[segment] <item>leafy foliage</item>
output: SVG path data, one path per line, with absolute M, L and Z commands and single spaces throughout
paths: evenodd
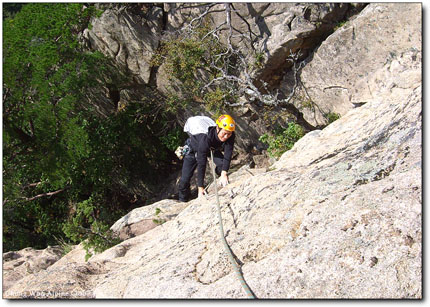
M 185 141 L 184 138 L 184 133 L 181 128 L 177 128 L 170 131 L 165 135 L 160 137 L 160 139 L 164 146 L 165 146 L 171 151 L 175 151 L 177 147 L 181 145 Z
M 325 115 L 327 116 L 325 116 L 328 122 L 328 124 L 329 124 L 337 120 L 341 117 L 340 114 L 332 112 L 329 113 Z
M 6 18 L 3 24 L 3 209 L 3 250 L 19 249 L 29 246 L 40 248 L 64 240 L 75 242 L 85 241 L 88 250 L 99 251 L 115 241 L 108 231 L 110 225 L 121 216 L 136 202 L 144 203 L 149 194 L 145 191 L 158 184 L 157 174 L 162 172 L 169 161 L 168 150 L 160 139 L 169 119 L 169 112 L 154 112 L 154 103 L 150 101 L 131 101 L 120 113 L 113 110 L 107 118 L 96 112 L 93 92 L 114 83 L 120 89 L 127 81 L 113 67 L 108 59 L 98 52 L 88 52 L 79 43 L 79 34 L 88 27 L 90 18 L 100 13 L 94 6 L 77 3 L 28 3 L 13 17 Z
M 234 101 L 236 98 L 229 93 L 226 89 L 223 89 L 218 86 L 213 90 L 209 91 L 204 94 L 203 100 L 208 108 L 216 113 L 222 114 L 221 109 L 225 108 L 224 104 L 226 100 L 229 101 Z
M 162 218 L 154 218 L 156 219 L 152 219 L 153 223 L 160 225 L 166 222 L 166 220 Z M 163 212 L 161 210 L 160 208 L 156 208 L 155 213 L 156 216 L 158 217 L 159 214 Z
M 286 129 L 277 129 L 273 135 L 265 134 L 260 137 L 260 141 L 264 143 L 269 145 L 268 150 L 269 155 L 277 158 L 281 156 L 285 152 L 289 150 L 293 147 L 294 143 L 298 141 L 304 134 L 304 129 L 299 125 L 290 121 Z
M 63 225 L 63 230 L 67 237 L 69 237 L 74 243 L 78 243 L 85 239 L 83 245 L 87 252 L 86 256 L 86 260 L 92 256 L 92 252 L 98 253 L 119 243 L 120 242 L 118 238 L 114 237 L 107 224 L 98 219 L 101 215 L 96 204 L 94 199 L 91 196 L 89 199 L 77 204 L 76 213 L 72 216 L 70 218 L 69 222 Z
M 3 20 L 5 20 L 7 18 L 12 17 L 16 15 L 16 13 L 20 11 L 23 5 L 25 5 L 25 3 L 3 3 Z
M 83 128 L 83 119 L 82 110 L 78 107 L 84 90 L 96 82 L 89 76 L 94 73 L 93 67 L 101 58 L 100 54 L 83 52 L 77 45 L 76 35 L 80 29 L 86 26 L 88 19 L 94 12 L 93 8 L 82 11 L 82 4 L 27 4 L 12 18 L 7 18 L 3 25 L 3 151 L 3 175 L 5 204 L 4 229 L 5 249 L 25 246 L 24 233 L 31 232 L 29 240 L 37 245 L 44 240 L 32 240 L 36 237 L 44 237 L 59 233 L 61 228 L 55 221 L 67 213 L 67 205 L 58 198 L 48 201 L 43 197 L 30 201 L 31 195 L 35 195 L 66 188 L 71 184 L 72 171 L 79 167 L 80 160 L 88 157 L 87 135 Z
M 182 99 L 178 97 L 177 90 L 172 90 L 169 96 L 174 101 L 179 103 L 183 108 L 187 107 L 190 101 L 195 101 L 203 103 L 208 110 L 215 112 L 225 106 L 225 101 L 230 101 L 234 99 L 227 86 L 210 88 L 204 90 L 204 86 L 215 78 L 219 77 L 219 68 L 226 64 L 226 56 L 222 55 L 226 52 L 226 47 L 220 42 L 207 35 L 211 30 L 208 23 L 203 23 L 203 25 L 195 29 L 190 33 L 183 33 L 177 37 L 168 37 L 163 41 L 160 49 L 153 59 L 153 65 L 160 65 L 164 63 L 171 79 L 175 79 L 179 81 L 180 92 L 185 95 Z

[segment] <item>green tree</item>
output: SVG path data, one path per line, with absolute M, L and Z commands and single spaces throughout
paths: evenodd
M 17 12 L 19 12 L 21 9 L 25 4 L 26 3 L 3 3 L 3 20 L 5 20 L 7 18 L 15 16 Z
M 160 140 L 170 116 L 165 112 L 154 112 L 154 107 L 160 108 L 152 101 L 131 101 L 122 112 L 112 112 L 108 117 L 96 113 L 97 97 L 93 94 L 97 89 L 114 84 L 121 89 L 128 81 L 114 69 L 109 60 L 99 53 L 86 50 L 79 42 L 79 34 L 88 27 L 90 18 L 100 13 L 94 6 L 75 3 L 28 3 L 14 17 L 6 18 L 3 24 L 3 229 L 4 250 L 17 249 L 29 246 L 43 247 L 67 236 L 68 240 L 75 243 L 86 239 L 99 251 L 101 246 L 107 246 L 108 227 L 128 209 L 136 191 L 157 184 L 157 174 L 169 161 L 168 150 Z
M 37 245 L 31 237 L 60 232 L 60 227 L 51 222 L 64 215 L 67 209 L 63 202 L 60 206 L 57 199 L 47 202 L 46 198 L 65 192 L 71 185 L 71 171 L 78 166 L 80 160 L 88 156 L 87 135 L 83 128 L 82 103 L 83 93 L 96 83 L 92 76 L 100 72 L 100 62 L 102 58 L 101 54 L 85 52 L 79 45 L 76 37 L 88 24 L 89 18 L 97 12 L 93 7 L 83 8 L 83 4 L 27 4 L 12 18 L 7 18 L 3 24 L 3 181 L 5 239 L 6 247 L 22 247 L 25 236 L 14 235 L 23 231 L 31 234 L 29 240 Z

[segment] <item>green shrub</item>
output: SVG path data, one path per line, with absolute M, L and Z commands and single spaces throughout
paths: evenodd
M 173 131 L 176 114 L 164 109 L 164 102 L 148 88 L 145 98 L 128 99 L 126 107 L 119 112 L 115 112 L 114 106 L 99 109 L 97 94 L 109 84 L 115 84 L 115 90 L 120 91 L 131 81 L 113 66 L 111 60 L 99 53 L 86 50 L 79 43 L 79 36 L 89 25 L 90 19 L 101 15 L 94 5 L 78 3 L 30 3 L 3 21 L 3 245 L 4 251 L 21 249 L 28 246 L 43 248 L 56 243 L 55 237 L 72 243 L 85 242 L 96 250 L 101 250 L 110 244 L 109 227 L 138 201 L 145 204 L 154 188 L 171 169 L 168 148 L 172 148 L 178 140 L 178 134 L 172 133 L 163 138 L 165 131 Z
M 341 20 L 343 21 L 339 21 L 335 26 L 333 30 L 335 31 L 344 26 L 347 22 L 347 20 Z
M 289 150 L 293 147 L 294 143 L 298 141 L 304 134 L 304 129 L 299 125 L 290 121 L 286 129 L 277 129 L 273 135 L 267 133 L 261 136 L 259 140 L 264 143 L 268 145 L 268 151 L 269 155 L 273 157 L 278 158 L 285 152 Z
M 265 56 L 263 52 L 256 52 L 255 55 L 254 66 L 257 68 L 261 68 L 263 67 L 264 59 L 265 61 Z
M 187 102 L 196 101 L 204 104 L 207 109 L 216 112 L 221 109 L 225 101 L 234 102 L 234 98 L 230 94 L 232 85 L 227 82 L 205 88 L 207 84 L 216 78 L 220 77 L 220 69 L 225 66 L 232 67 L 235 60 L 233 55 L 228 54 L 225 47 L 221 42 L 207 35 L 211 30 L 209 24 L 205 24 L 195 29 L 192 33 L 184 32 L 178 37 L 165 39 L 161 44 L 162 45 L 153 57 L 151 63 L 158 66 L 164 63 L 167 71 L 171 79 L 175 80 L 178 87 L 171 90 L 167 95 L 167 100 L 174 103 L 169 103 L 169 105 L 174 105 L 175 111 L 179 111 L 178 106 L 185 109 Z M 184 97 L 179 99 L 177 93 L 180 92 Z
M 223 108 L 224 104 L 224 101 L 229 100 L 227 101 L 232 101 L 232 97 L 230 95 L 227 91 L 220 88 L 221 87 L 215 87 L 217 88 L 213 91 L 209 91 L 205 94 L 203 99 L 208 110 L 209 110 L 216 113 L 220 113 Z
M 67 237 L 69 237 L 73 242 L 78 243 L 83 240 L 83 246 L 86 251 L 86 260 L 92 256 L 93 252 L 99 253 L 119 243 L 120 239 L 114 236 L 109 225 L 100 220 L 100 211 L 99 207 L 94 199 L 91 196 L 89 199 L 79 203 L 76 206 L 76 212 L 63 226 L 63 230 Z
M 166 221 L 166 219 L 159 218 L 156 218 L 152 219 L 153 223 L 158 224 L 156 225 L 161 225 L 165 223 Z M 158 217 L 161 212 L 162 214 L 162 210 L 160 208 L 156 208 L 155 211 L 155 215 Z
M 340 114 L 332 112 L 329 113 L 325 115 L 327 116 L 325 116 L 328 122 L 328 124 L 329 124 L 339 119 L 340 118 Z

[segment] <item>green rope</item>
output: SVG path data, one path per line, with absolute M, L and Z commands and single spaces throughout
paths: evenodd
M 233 254 L 225 238 L 222 220 L 221 210 L 216 179 L 214 159 L 213 156 L 213 152 L 211 149 L 211 161 L 212 173 L 214 180 L 217 205 L 220 230 L 221 239 L 225 248 L 227 254 L 239 280 L 248 297 L 248 298 L 252 299 L 256 298 L 252 291 L 246 283 L 240 268 L 236 262 L 234 258 Z

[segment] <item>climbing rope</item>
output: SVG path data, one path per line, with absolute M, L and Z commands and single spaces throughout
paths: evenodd
M 225 238 L 222 220 L 221 210 L 216 180 L 215 165 L 213 156 L 213 152 L 211 149 L 211 163 L 212 173 L 214 180 L 216 198 L 218 214 L 219 222 L 219 226 L 221 238 L 222 241 L 229 259 L 236 273 L 236 275 L 240 282 L 247 295 L 251 300 L 256 298 L 252 291 L 246 283 L 240 268 L 235 260 L 232 252 Z

